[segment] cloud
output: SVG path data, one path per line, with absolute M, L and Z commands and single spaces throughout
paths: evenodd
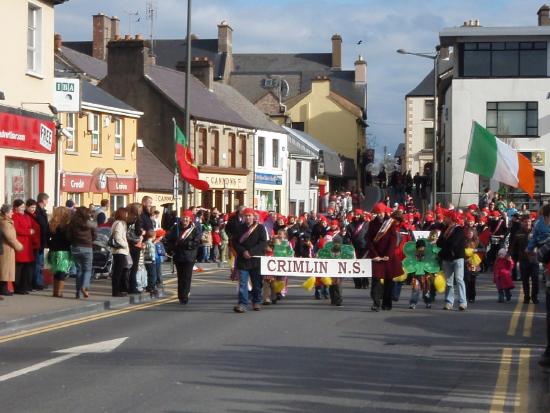
M 212 0 L 193 2 L 192 32 L 203 38 L 217 37 L 217 24 L 223 20 L 228 20 L 234 30 L 233 45 L 235 53 L 264 52 L 331 52 L 331 35 L 338 32 L 343 38 L 343 68 L 351 69 L 358 54 L 362 54 L 368 62 L 368 100 L 369 132 L 377 136 L 379 142 L 387 143 L 389 152 L 393 153 L 397 144 L 403 141 L 404 109 L 404 95 L 418 84 L 431 69 L 432 61 L 411 56 L 398 55 L 395 50 L 402 48 L 418 52 L 432 52 L 438 41 L 438 32 L 445 27 L 461 25 L 465 20 L 479 19 L 484 26 L 521 26 L 537 24 L 536 12 L 543 2 L 539 0 L 463 0 L 456 2 L 445 0 L 304 0 L 297 1 L 286 0 Z M 141 22 L 131 21 L 132 33 L 149 34 L 148 23 L 145 19 L 145 1 L 125 0 L 72 0 L 56 8 L 56 30 L 67 40 L 91 40 L 92 15 L 99 12 L 120 17 L 122 34 L 128 32 L 129 12 L 140 11 Z M 186 16 L 187 2 L 183 0 L 156 0 L 158 15 L 155 26 L 155 36 L 159 38 L 184 38 L 186 31 Z M 356 46 L 357 40 L 364 40 L 362 45 Z

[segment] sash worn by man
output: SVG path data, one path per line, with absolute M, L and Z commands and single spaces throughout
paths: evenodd
M 346 232 L 346 243 L 352 244 L 356 252 L 356 258 L 361 259 L 365 258 L 368 251 L 366 236 L 368 228 L 368 222 L 365 222 L 363 210 L 355 209 L 354 213 L 354 217 L 352 221 L 348 226 Z M 363 288 L 364 289 L 368 288 L 369 284 L 369 279 L 365 277 L 353 278 L 355 288 L 359 289 Z

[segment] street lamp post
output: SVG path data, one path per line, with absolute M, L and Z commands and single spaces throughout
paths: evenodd
M 409 52 L 403 49 L 398 49 L 396 53 L 412 55 L 433 60 L 434 66 L 434 109 L 433 128 L 434 132 L 433 139 L 433 154 L 432 177 L 432 209 L 435 209 L 437 200 L 437 144 L 438 122 L 438 66 L 440 54 L 439 47 L 437 45 L 435 54 Z

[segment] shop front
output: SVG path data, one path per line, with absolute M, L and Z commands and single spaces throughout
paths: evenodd
M 247 186 L 247 175 L 232 175 L 205 173 L 200 172 L 199 178 L 208 182 L 210 189 L 206 191 L 199 192 L 195 205 L 210 209 L 216 207 L 220 212 L 227 213 L 234 211 L 239 205 L 245 205 L 245 198 Z
M 55 140 L 56 132 L 55 124 L 51 117 L 33 112 L 0 106 L 0 170 L 4 172 L 4 178 L 0 180 L 0 190 L 2 202 L 10 203 L 19 198 L 25 200 L 29 198 L 36 198 L 40 192 L 45 192 L 53 196 L 55 181 L 55 154 L 56 144 Z
M 255 208 L 265 211 L 274 211 L 285 214 L 287 212 L 284 207 L 287 203 L 284 198 L 286 194 L 283 190 L 283 174 L 259 173 L 255 173 L 254 188 L 255 192 L 254 201 Z
M 110 211 L 116 211 L 117 208 L 126 206 L 130 203 L 137 201 L 136 195 L 137 189 L 137 177 L 118 175 L 109 175 L 104 171 L 95 171 L 89 174 L 83 173 L 64 172 L 61 176 L 61 197 L 63 205 L 69 199 L 79 206 L 99 205 L 102 199 L 110 199 Z

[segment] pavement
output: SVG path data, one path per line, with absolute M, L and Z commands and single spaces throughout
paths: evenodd
M 154 301 L 154 297 L 145 292 L 125 297 L 112 297 L 110 278 L 92 279 L 89 298 L 75 299 L 75 281 L 72 277 L 66 280 L 63 298 L 52 298 L 52 286 L 42 291 L 34 291 L 27 295 L 20 295 L 6 296 L 0 302 L 0 333 L 19 330 L 63 319 L 101 312 L 106 310 L 119 309 L 127 306 Z M 172 270 L 171 263 L 164 263 L 162 270 L 166 287 L 160 291 L 159 297 L 169 297 L 175 295 L 176 277 Z M 220 269 L 220 264 L 202 263 L 198 267 L 206 273 Z
M 298 280 L 291 280 L 288 296 L 276 305 L 264 306 L 262 311 L 236 314 L 231 310 L 236 300 L 235 283 L 227 280 L 227 270 L 214 270 L 195 275 L 189 305 L 183 306 L 168 298 L 84 317 L 0 336 L 0 395 L 3 411 L 32 412 L 76 411 L 81 412 L 264 412 L 268 413 L 343 412 L 403 413 L 408 412 L 508 412 L 545 413 L 550 411 L 550 372 L 536 365 L 545 344 L 545 305 L 525 305 L 517 301 L 520 292 L 516 290 L 511 303 L 499 304 L 489 275 L 480 275 L 478 299 L 464 312 L 443 310 L 440 295 L 432 309 L 408 309 L 409 286 L 405 286 L 392 311 L 371 312 L 368 291 L 354 289 L 351 282 L 345 281 L 343 307 L 332 307 L 324 300 L 314 300 L 311 292 L 304 291 Z

